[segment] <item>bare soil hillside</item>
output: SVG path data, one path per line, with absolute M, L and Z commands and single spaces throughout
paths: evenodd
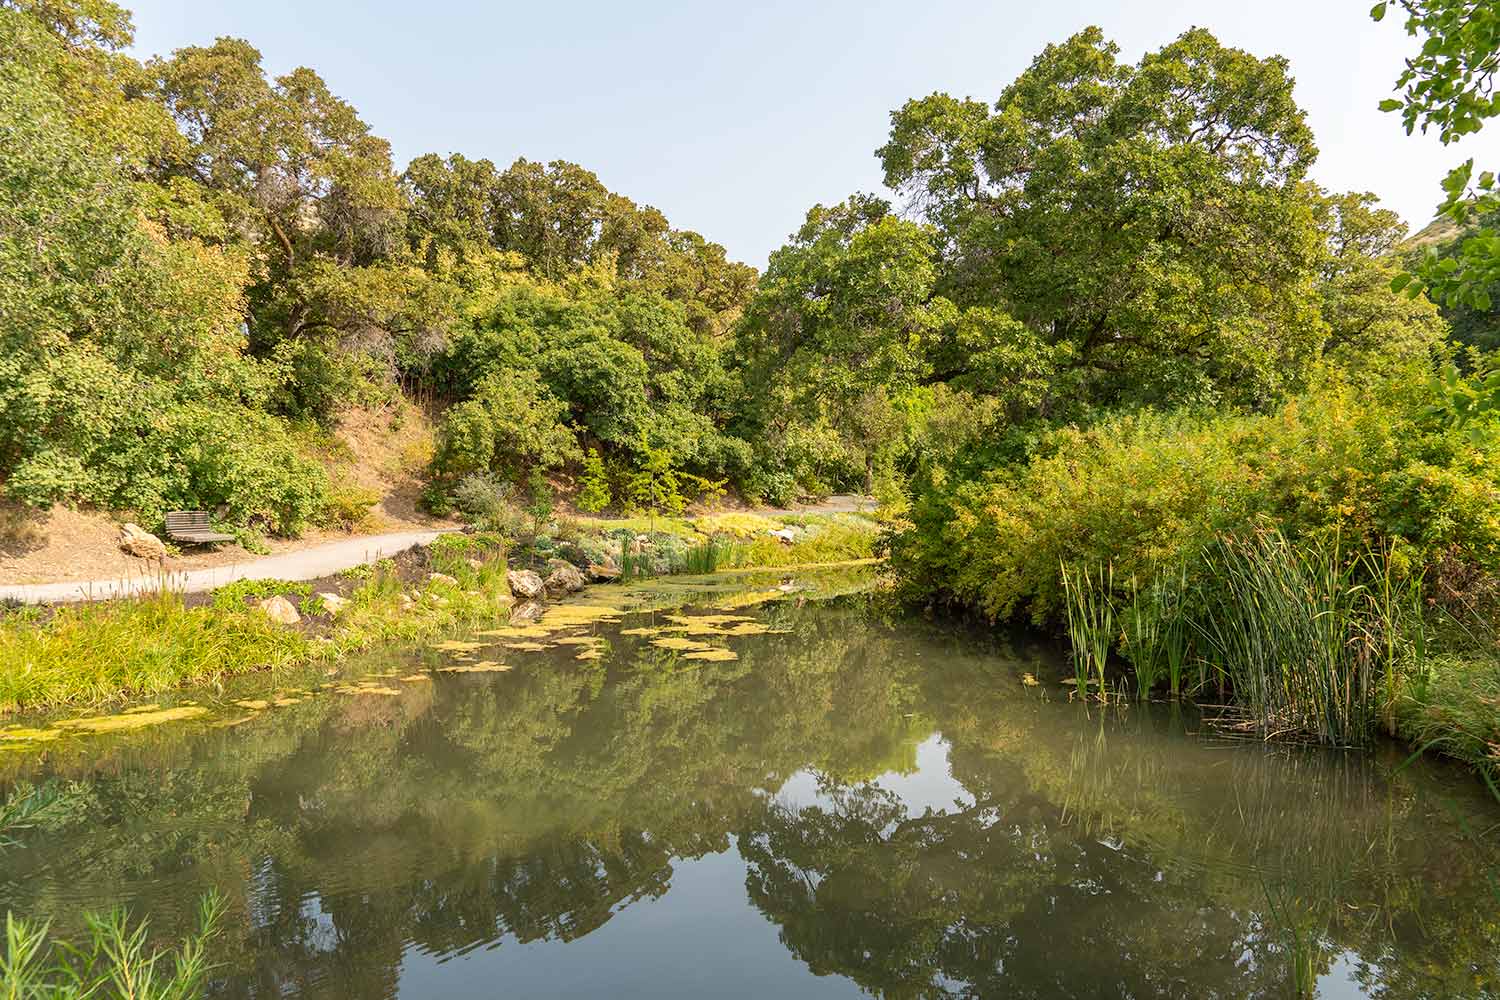
M 298 539 L 267 539 L 265 544 L 274 555 L 353 535 L 450 527 L 455 522 L 425 514 L 418 509 L 422 470 L 430 459 L 433 445 L 433 423 L 420 408 L 404 400 L 377 407 L 351 409 L 339 415 L 338 426 L 317 456 L 329 470 L 339 508 L 347 513 L 341 528 L 312 529 Z M 127 512 L 76 510 L 61 506 L 42 512 L 0 499 L 0 584 L 126 579 L 156 575 L 162 568 L 126 554 L 118 546 L 120 525 L 131 518 Z M 253 559 L 255 555 L 232 543 L 217 546 L 187 546 L 168 558 L 165 569 L 171 571 L 205 568 Z

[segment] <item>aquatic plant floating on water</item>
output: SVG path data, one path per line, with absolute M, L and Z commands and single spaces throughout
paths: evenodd
M 549 637 L 560 629 L 533 624 L 521 626 L 510 626 L 479 632 L 474 634 L 482 637 L 491 638 L 537 639 Z
M 52 724 L 57 728 L 93 733 L 103 733 L 132 730 L 169 722 L 194 718 L 207 714 L 207 709 L 200 706 L 179 706 L 173 708 L 131 713 L 123 712 L 117 715 L 88 717 L 57 722 Z
M 12 727 L 0 731 L 0 743 L 6 743 L 11 744 L 15 747 L 23 747 L 29 743 L 50 741 L 60 736 L 62 731 L 57 729 L 44 729 L 25 727 Z
M 755 622 L 754 618 L 748 616 L 729 614 L 678 615 L 670 614 L 665 616 L 666 620 L 678 625 L 701 624 L 719 626 L 740 623 Z
M 716 647 L 708 649 L 688 652 L 684 654 L 683 659 L 702 661 L 713 661 L 717 662 L 737 660 L 739 655 L 731 650 Z
M 457 665 L 438 668 L 441 673 L 484 673 L 507 672 L 512 670 L 512 666 L 488 660 L 471 664 Z
M 790 630 L 775 630 L 765 623 L 752 621 L 743 623 L 721 630 L 720 634 L 733 637 L 776 633 L 781 634 Z
M 721 635 L 725 633 L 717 624 L 709 623 L 687 622 L 673 625 L 667 630 L 692 636 L 715 635 Z
M 402 693 L 399 689 L 373 684 L 364 683 L 356 685 L 347 685 L 339 687 L 335 690 L 345 694 L 358 695 L 397 696 Z
M 708 644 L 681 637 L 664 637 L 652 641 L 652 645 L 660 648 L 678 651 L 699 651 L 713 648 Z
M 784 599 L 790 592 L 778 588 L 764 591 L 751 591 L 731 597 L 719 602 L 714 606 L 718 609 L 726 611 L 755 606 L 777 600 Z

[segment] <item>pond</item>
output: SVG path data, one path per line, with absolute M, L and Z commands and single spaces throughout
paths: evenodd
M 1389 751 L 1338 753 L 1225 738 L 1187 709 L 1070 704 L 1059 646 L 895 613 L 863 594 L 854 572 L 833 578 L 719 580 L 681 587 L 679 596 L 605 588 L 531 626 L 370 657 L 339 672 L 247 679 L 217 694 L 184 695 L 210 709 L 202 716 L 106 734 L 73 734 L 0 757 L 7 795 L 43 786 L 60 796 L 42 825 L 0 856 L 0 904 L 76 934 L 82 912 L 124 903 L 165 941 L 190 929 L 199 897 L 215 888 L 228 903 L 213 995 L 231 997 L 927 997 L 1286 997 L 1300 969 L 1323 997 L 1500 997 L 1500 811 L 1463 772 Z

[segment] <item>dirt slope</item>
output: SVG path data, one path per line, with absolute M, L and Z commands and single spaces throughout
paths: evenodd
M 297 539 L 268 539 L 269 554 L 280 555 L 356 535 L 441 529 L 455 526 L 454 522 L 425 514 L 418 509 L 421 470 L 432 456 L 432 423 L 419 408 L 404 400 L 384 406 L 349 410 L 340 415 L 338 428 L 317 456 L 328 468 L 336 489 L 368 490 L 378 498 L 374 506 L 347 531 L 316 529 Z M 118 548 L 119 527 L 128 514 L 56 507 L 43 513 L 0 499 L 0 584 L 23 584 L 66 581 L 139 578 L 159 574 L 159 567 L 129 556 Z M 191 546 L 167 560 L 165 569 L 170 572 L 211 568 L 254 559 L 257 555 L 231 543 L 215 547 Z

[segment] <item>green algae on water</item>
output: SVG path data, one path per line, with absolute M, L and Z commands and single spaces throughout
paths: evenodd
M 207 709 L 200 706 L 179 706 L 173 708 L 112 715 L 87 717 L 60 721 L 53 724 L 56 728 L 75 730 L 92 733 L 105 733 L 136 729 L 168 722 L 195 718 L 207 714 Z

